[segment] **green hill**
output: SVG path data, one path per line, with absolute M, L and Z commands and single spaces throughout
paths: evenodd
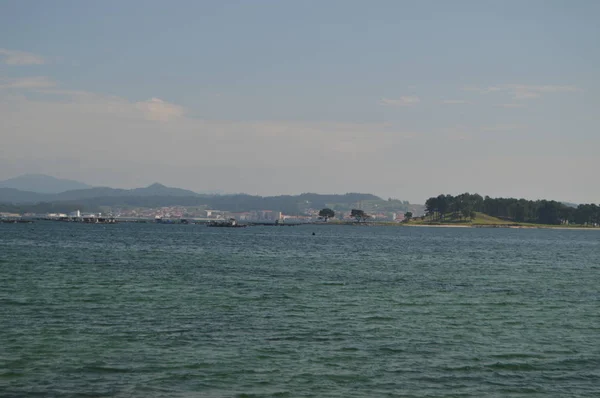
M 524 223 L 516 223 L 511 221 L 507 221 L 479 212 L 475 212 L 475 219 L 467 219 L 449 216 L 448 216 L 443 220 L 438 220 L 432 221 L 426 217 L 424 219 L 420 218 L 412 220 L 409 224 L 418 225 L 470 225 L 474 226 L 497 225 L 519 225 Z

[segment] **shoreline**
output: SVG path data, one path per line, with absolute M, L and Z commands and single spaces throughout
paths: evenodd
M 300 225 L 317 225 L 354 226 L 375 226 L 398 227 L 415 227 L 420 228 L 424 227 L 441 228 L 487 228 L 524 229 L 534 229 L 585 230 L 596 230 L 600 231 L 600 227 L 571 226 L 553 225 L 547 225 L 535 224 L 531 225 L 509 224 L 477 224 L 441 223 L 437 224 L 413 223 L 383 222 L 368 222 L 364 223 L 348 222 L 331 222 L 327 223 L 321 222 L 311 222 L 313 223 L 299 224 Z
M 455 224 L 404 224 L 404 226 L 411 227 L 418 227 L 451 228 L 494 228 L 517 229 L 545 229 L 568 230 L 595 230 L 600 231 L 600 228 L 595 227 L 567 226 L 562 226 L 550 225 L 546 226 L 542 225 L 534 225 L 530 226 L 524 225 L 513 225 L 491 224 L 465 225 Z
M 371 226 L 392 227 L 412 227 L 421 228 L 425 227 L 436 228 L 483 228 L 487 229 L 492 228 L 517 229 L 543 229 L 566 230 L 595 230 L 600 231 L 600 227 L 571 226 L 553 225 L 541 225 L 497 224 L 463 224 L 443 223 L 435 224 L 417 223 L 377 222 L 355 223 L 357 222 L 319 222 L 297 223 L 264 223 L 249 222 L 243 226 L 300 226 L 306 225 L 317 226 L 350 226 L 367 227 Z M 87 222 L 81 221 L 77 222 L 62 220 L 38 219 L 0 219 L 0 224 L 31 224 L 36 221 L 72 223 L 77 224 L 99 224 L 103 225 L 110 224 L 121 224 L 138 223 L 157 224 L 152 220 L 121 220 L 115 219 L 110 222 L 103 220 L 99 222 Z M 186 224 L 203 225 L 206 223 L 196 222 L 166 222 L 165 224 L 188 225 Z

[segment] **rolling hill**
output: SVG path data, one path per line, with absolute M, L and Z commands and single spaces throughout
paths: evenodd
M 334 207 L 338 210 L 354 207 L 357 203 L 376 202 L 383 204 L 387 202 L 372 194 L 350 193 L 342 195 L 336 194 L 327 195 L 310 193 L 296 195 L 285 195 L 265 197 L 244 194 L 224 195 L 202 195 L 195 192 L 177 188 L 172 188 L 159 184 L 153 184 L 147 187 L 134 189 L 94 188 L 69 191 L 56 194 L 43 194 L 6 188 L 0 188 L 0 207 L 5 211 L 22 212 L 42 212 L 46 209 L 58 210 L 63 209 L 82 209 L 88 211 L 98 210 L 102 207 L 120 208 L 127 207 L 141 207 L 150 208 L 169 206 L 186 206 L 190 207 L 203 206 L 214 209 L 237 212 L 257 210 L 272 210 L 281 211 L 287 214 L 300 214 L 309 208 L 316 209 L 327 207 Z
M 131 189 L 120 189 L 105 187 L 97 187 L 85 189 L 80 189 L 51 194 L 20 190 L 12 188 L 0 188 L 0 203 L 29 204 L 43 202 L 65 202 L 82 201 L 100 198 L 128 198 L 137 197 L 141 198 L 152 197 L 185 197 L 190 198 L 201 197 L 201 195 L 189 190 L 167 187 L 161 184 L 156 183 L 147 187 Z
M 72 190 L 87 189 L 92 187 L 90 185 L 77 181 L 58 178 L 42 174 L 26 174 L 20 176 L 8 179 L 0 182 L 0 188 L 8 188 L 36 193 L 53 194 L 59 193 Z
M 404 208 L 405 204 L 386 201 L 372 194 L 354 193 L 340 194 L 325 194 L 305 193 L 298 195 L 285 195 L 264 197 L 244 194 L 216 195 L 201 194 L 188 190 L 170 187 L 157 183 L 142 188 L 124 189 L 105 187 L 91 187 L 76 181 L 64 180 L 42 175 L 27 175 L 4 181 L 4 187 L 0 187 L 0 206 L 6 210 L 21 212 L 44 212 L 46 208 L 54 210 L 83 209 L 90 211 L 107 207 L 115 208 L 128 207 L 199 206 L 205 206 L 209 208 L 238 212 L 257 210 L 275 210 L 290 214 L 300 214 L 309 209 L 318 209 L 330 207 L 340 211 L 358 205 L 373 211 L 391 211 L 388 206 Z M 67 187 L 75 187 L 78 189 L 61 190 Z M 15 187 L 25 187 L 30 189 L 20 189 Z

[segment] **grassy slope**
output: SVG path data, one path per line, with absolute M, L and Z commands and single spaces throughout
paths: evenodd
M 496 225 L 517 224 L 523 224 L 521 223 L 517 223 L 500 219 L 486 214 L 477 212 L 476 217 L 471 224 L 476 225 Z
M 476 216 L 474 220 L 447 219 L 443 222 L 437 221 L 431 222 L 427 219 L 423 220 L 418 219 L 414 219 L 407 223 L 400 223 L 388 221 L 369 221 L 363 225 L 391 225 L 396 226 L 425 225 L 448 225 L 480 227 L 490 226 L 507 227 L 538 228 L 558 228 L 591 229 L 597 229 L 599 228 L 585 227 L 574 225 L 551 225 L 517 222 L 507 221 L 482 213 L 476 212 Z M 328 224 L 349 225 L 362 225 L 351 221 L 330 220 Z M 325 222 L 323 225 L 327 225 Z
M 423 220 L 413 220 L 407 225 L 454 225 L 477 226 L 512 226 L 536 228 L 582 228 L 582 226 L 574 225 L 552 225 L 517 222 L 503 220 L 483 213 L 476 212 L 476 216 L 474 220 L 469 220 L 449 219 L 442 221 L 437 221 L 431 222 L 427 219 Z
M 502 220 L 498 218 L 481 213 L 477 212 L 474 220 L 466 219 L 448 219 L 441 221 L 434 221 L 432 222 L 427 219 L 423 220 L 413 220 L 408 224 L 419 225 L 471 225 L 475 226 L 482 225 L 480 226 L 489 225 L 530 225 L 532 224 L 518 223 Z

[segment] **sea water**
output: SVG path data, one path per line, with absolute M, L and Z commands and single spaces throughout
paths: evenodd
M 117 224 L 103 225 L 40 222 L 33 224 L 0 224 L 0 397 L 44 396 L 135 397 L 383 397 L 387 396 L 420 397 L 600 397 L 600 231 L 326 226 L 212 228 L 196 225 Z

